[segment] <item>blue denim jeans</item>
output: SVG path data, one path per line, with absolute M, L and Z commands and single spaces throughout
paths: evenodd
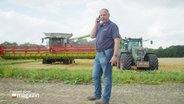
M 102 100 L 108 103 L 110 99 L 112 86 L 112 67 L 110 61 L 111 58 L 113 54 L 114 50 L 112 49 L 108 49 L 102 52 L 97 52 L 96 55 L 94 62 L 93 70 L 93 74 L 94 86 L 95 90 L 94 91 L 94 96 L 100 99 L 101 97 L 102 96 Z M 102 74 L 104 78 L 103 77 L 104 83 L 104 91 L 103 95 L 102 95 L 101 78 Z

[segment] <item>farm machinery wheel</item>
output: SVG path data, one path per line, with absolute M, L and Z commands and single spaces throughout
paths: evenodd
M 158 59 L 156 55 L 154 54 L 148 54 L 148 59 L 150 68 L 148 69 L 153 70 L 158 70 Z
M 73 59 L 66 59 L 68 60 L 63 60 L 63 64 L 73 64 L 71 63 L 75 60 Z
M 120 69 L 120 63 L 121 53 L 120 56 L 117 57 L 117 68 Z
M 42 64 L 51 64 L 53 61 L 50 59 L 43 59 L 42 62 Z
M 126 70 L 124 69 L 130 70 L 131 68 L 132 60 L 132 56 L 129 54 L 121 54 L 121 56 L 119 62 L 119 66 L 121 70 Z

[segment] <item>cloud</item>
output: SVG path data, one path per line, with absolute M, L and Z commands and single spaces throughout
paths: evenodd
M 18 13 L 13 11 L 6 12 L 0 11 L 0 18 L 1 22 L 0 27 L 1 29 L 0 33 L 0 37 L 4 37 L 5 38 L 1 38 L 1 42 L 6 41 L 15 41 L 19 43 L 30 42 L 36 42 L 40 43 L 41 37 L 43 37 L 43 32 L 56 31 L 60 30 L 61 28 L 65 29 L 65 27 L 60 26 L 58 23 L 51 21 L 39 18 L 36 18 L 21 14 Z
M 60 12 L 61 11 L 61 7 L 68 6 L 78 5 L 85 2 L 87 0 L 9 0 L 11 3 L 23 6 L 27 8 L 28 8 L 44 12 L 56 13 L 56 14 Z
M 182 0 L 174 0 L 176 1 L 170 0 L 150 0 L 152 1 L 148 0 L 130 0 L 132 1 L 128 1 L 132 3 L 138 4 L 146 8 L 153 8 L 162 7 L 173 8 L 177 7 L 175 8 L 179 7 L 183 7 L 184 3 L 184 1 Z M 125 1 L 127 0 L 122 0 Z
M 102 8 L 108 8 L 111 14 L 110 19 L 114 22 L 119 26 L 120 34 L 124 37 L 142 37 L 145 39 L 150 39 L 154 40 L 154 47 L 156 48 L 163 44 L 165 48 L 173 44 L 178 44 L 183 45 L 182 39 L 184 41 L 183 33 L 184 35 L 184 6 L 183 8 L 184 2 L 183 0 L 155 0 L 153 1 L 143 0 L 83 0 L 29 0 L 9 0 L 10 4 L 16 6 L 10 8 L 12 9 L 6 11 L 0 8 L 0 36 L 3 37 L 0 42 L 6 41 L 14 41 L 19 43 L 23 43 L 29 41 L 36 43 L 40 43 L 41 38 L 44 37 L 43 32 L 64 32 L 73 33 L 75 37 L 83 35 L 90 33 L 91 30 L 94 24 L 95 19 L 99 14 L 99 10 Z M 27 10 L 22 12 L 23 8 Z

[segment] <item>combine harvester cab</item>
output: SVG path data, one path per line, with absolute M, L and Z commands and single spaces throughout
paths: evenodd
M 8 47 L 0 46 L 0 56 L 5 59 L 43 59 L 42 63 L 45 64 L 50 64 L 54 62 L 62 62 L 65 64 L 70 64 L 75 61 L 73 60 L 76 59 L 92 59 L 95 57 L 96 51 L 95 46 L 93 45 L 86 45 L 74 44 L 70 44 L 70 41 L 74 39 L 69 39 L 73 36 L 73 34 L 61 33 L 43 33 L 47 36 L 44 38 L 42 38 L 42 43 L 46 38 L 48 41 L 48 45 L 46 46 L 33 46 L 35 47 L 25 46 L 22 47 L 18 46 L 14 46 Z M 83 36 L 76 38 L 75 39 L 80 39 L 87 37 L 89 37 L 89 35 L 84 35 L 86 36 Z

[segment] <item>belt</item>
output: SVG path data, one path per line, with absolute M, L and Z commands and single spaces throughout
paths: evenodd
M 108 48 L 108 49 L 102 50 L 95 50 L 98 52 L 104 52 L 109 49 L 112 49 L 114 48 Z
M 104 52 L 106 50 L 95 50 L 98 52 Z

